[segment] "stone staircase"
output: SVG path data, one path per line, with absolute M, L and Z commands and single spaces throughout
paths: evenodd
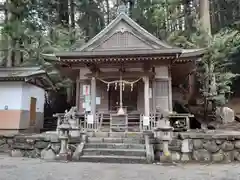
M 87 162 L 96 162 L 119 163 L 147 163 L 146 148 L 144 137 L 142 133 L 124 133 L 114 132 L 112 133 L 93 133 L 92 135 L 88 135 L 87 141 L 83 149 L 82 156 L 80 157 L 80 161 Z
M 55 131 L 57 127 L 57 118 L 55 117 L 46 117 L 44 118 L 43 129 L 42 127 L 41 132 L 51 131 Z

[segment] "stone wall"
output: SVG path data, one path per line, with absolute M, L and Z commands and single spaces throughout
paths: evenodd
M 57 134 L 39 134 L 37 135 L 11 135 L 3 136 L 5 135 L 0 135 L 0 153 L 8 153 L 10 156 L 15 157 L 22 157 L 37 158 L 41 158 L 47 160 L 52 160 L 56 159 L 56 155 L 59 153 L 60 149 L 60 142 L 58 138 Z M 80 142 L 80 138 L 72 138 L 69 145 L 69 154 L 73 154 L 74 153 L 77 146 Z
M 171 153 L 170 157 L 165 157 L 162 152 L 162 145 L 157 139 L 155 145 L 155 150 L 156 160 L 165 161 L 169 159 L 174 162 L 203 162 L 210 163 L 208 162 L 218 163 L 222 162 L 223 163 L 229 163 L 235 161 L 240 161 L 240 132 L 224 131 L 209 131 L 207 132 L 190 132 L 180 133 L 176 135 L 170 143 L 169 148 Z

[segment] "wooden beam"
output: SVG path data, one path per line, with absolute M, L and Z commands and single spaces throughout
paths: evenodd
M 100 71 L 100 70 L 96 64 L 92 63 L 88 63 L 87 62 L 86 67 L 88 67 L 89 70 L 93 73 L 99 73 Z
M 136 71 L 133 71 L 129 72 L 124 72 L 122 75 L 123 78 L 133 78 L 147 76 L 150 78 L 154 76 L 156 74 L 153 72 L 144 72 Z M 98 79 L 99 78 L 119 78 L 120 74 L 119 72 L 100 72 L 97 74 Z M 89 78 L 94 77 L 96 76 L 96 74 L 94 73 L 87 73 L 85 76 Z

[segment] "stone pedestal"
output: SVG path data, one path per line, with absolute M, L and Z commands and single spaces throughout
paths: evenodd
M 161 153 L 160 154 L 160 161 L 164 162 L 168 162 L 171 161 L 171 154 L 170 154 L 168 146 L 169 146 L 169 142 L 172 140 L 171 133 L 173 129 L 170 125 L 170 124 L 167 118 L 162 118 L 164 119 L 159 120 L 157 128 L 155 130 L 157 133 L 157 137 L 160 141 L 162 144 L 163 148 L 163 152 Z
M 73 119 L 69 120 L 69 122 L 71 127 L 70 134 L 71 137 L 80 137 L 80 128 L 77 123 L 76 121 L 78 121 L 76 119 Z
M 70 157 L 69 158 L 68 149 L 68 145 L 69 133 L 71 129 L 71 127 L 67 119 L 65 117 L 63 124 L 62 123 L 59 127 L 60 132 L 59 139 L 61 144 L 60 151 L 56 158 L 58 160 L 68 161 Z

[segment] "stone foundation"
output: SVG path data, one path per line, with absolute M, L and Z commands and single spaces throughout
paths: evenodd
M 15 157 L 22 157 L 37 158 L 41 158 L 47 160 L 54 160 L 56 159 L 56 155 L 59 154 L 60 148 L 60 142 L 58 138 L 57 134 L 48 134 L 26 135 L 21 135 L 17 134 L 19 135 L 11 135 L 3 136 L 5 135 L 0 135 L 0 153 L 8 153 L 10 156 Z M 80 138 L 73 138 L 75 139 L 71 139 L 69 146 L 69 154 L 73 154 L 75 152 L 76 148 L 80 142 Z
M 221 163 L 240 162 L 240 132 L 226 131 L 218 131 L 199 132 L 192 132 L 176 133 L 172 141 L 170 142 L 169 149 L 171 153 L 169 157 L 165 157 L 162 152 L 162 144 L 156 139 L 149 139 L 150 144 L 153 143 L 155 152 L 155 160 L 163 162 L 168 161 L 184 163 L 189 163 L 193 162 L 202 163 Z M 41 158 L 47 160 L 57 160 L 60 149 L 60 143 L 57 134 L 51 134 L 21 135 L 0 135 L 0 153 L 4 153 L 8 154 L 13 157 L 18 157 Z M 81 153 L 84 146 L 80 141 L 80 138 L 71 138 L 69 145 L 68 160 L 79 160 L 81 157 Z
M 173 139 L 170 143 L 169 148 L 171 153 L 170 157 L 165 157 L 162 153 L 162 144 L 156 139 L 155 146 L 155 154 L 156 160 L 165 161 L 170 160 L 174 162 L 182 162 L 186 163 L 187 162 L 220 163 L 228 163 L 236 161 L 240 161 L 240 132 L 226 131 L 210 131 L 206 132 L 192 132 L 178 133 Z

